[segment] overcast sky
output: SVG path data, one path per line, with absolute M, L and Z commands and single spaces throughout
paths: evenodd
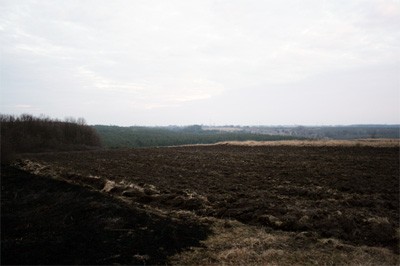
M 167 0 L 132 0 L 126 1 L 92 0 L 56 0 L 48 1 L 0 0 L 1 72 L 1 113 L 14 114 L 28 113 L 36 115 L 44 114 L 54 118 L 84 117 L 89 124 L 140 125 L 184 125 L 195 124 L 218 125 L 322 125 L 375 123 L 400 124 L 400 0 L 372 1 L 303 0 L 299 1 L 229 0 Z

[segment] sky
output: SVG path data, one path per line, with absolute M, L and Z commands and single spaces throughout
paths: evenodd
M 272 1 L 264 0 L 115 0 L 54 0 L 50 1 L 0 0 L 0 39 L 1 43 L 0 70 L 0 112 L 4 114 L 43 114 L 53 118 L 84 117 L 88 124 L 157 126 L 202 124 L 207 125 L 337 125 L 360 124 L 400 124 L 400 0 L 331 0 Z

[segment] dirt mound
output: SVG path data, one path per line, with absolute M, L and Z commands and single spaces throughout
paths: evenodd
M 90 175 L 85 175 L 69 171 L 65 168 L 52 166 L 28 160 L 18 160 L 13 165 L 18 168 L 34 174 L 51 178 L 65 181 L 71 184 L 75 184 L 118 197 L 123 198 L 127 201 L 147 204 L 151 206 L 161 206 L 164 208 L 176 210 L 187 210 L 205 213 L 211 208 L 210 204 L 207 198 L 187 189 L 182 190 L 176 189 L 171 190 L 165 189 L 161 191 L 154 185 L 141 182 L 139 183 L 130 182 L 126 180 L 115 181 L 103 177 Z

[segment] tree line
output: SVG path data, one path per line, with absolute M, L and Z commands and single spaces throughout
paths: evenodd
M 70 117 L 62 121 L 44 116 L 37 117 L 27 114 L 23 114 L 19 116 L 0 114 L 1 155 L 1 162 L 7 161 L 13 154 L 18 153 L 43 152 L 48 151 L 63 151 L 88 149 L 101 146 L 101 141 L 99 136 L 93 127 L 88 126 L 83 118 L 77 119 Z
M 135 147 L 144 147 L 167 146 L 191 144 L 209 144 L 224 141 L 244 141 L 248 140 L 261 141 L 270 141 L 294 139 L 301 139 L 301 137 L 284 136 L 257 134 L 239 131 L 237 132 L 224 132 L 208 130 L 203 130 L 201 126 L 196 125 L 185 127 L 143 127 L 137 126 L 127 127 L 96 125 L 94 127 L 100 136 L 105 147 L 110 148 Z
M 212 130 L 225 131 L 232 130 L 252 133 L 274 135 L 281 135 L 314 139 L 340 139 L 347 140 L 356 139 L 381 138 L 400 139 L 400 125 L 397 124 L 391 125 L 382 124 L 382 125 L 377 124 L 373 125 L 363 124 L 365 125 L 325 126 L 240 126 L 236 125 L 216 126 L 206 126 L 205 130 Z

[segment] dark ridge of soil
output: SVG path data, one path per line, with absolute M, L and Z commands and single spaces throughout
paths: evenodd
M 78 172 L 85 175 L 98 175 L 111 180 L 153 185 L 160 190 L 161 196 L 156 197 L 150 196 L 140 198 L 145 203 L 152 206 L 177 210 L 187 209 L 201 215 L 235 219 L 248 224 L 264 226 L 276 230 L 317 232 L 321 237 L 333 237 L 358 245 L 390 247 L 399 252 L 399 240 L 396 232 L 399 228 L 399 148 L 393 147 L 336 146 L 332 147 L 270 146 L 247 147 L 243 146 L 216 145 L 214 146 L 197 146 L 141 149 L 29 155 L 29 159 Z M 190 191 L 206 198 L 208 203 L 206 207 L 198 202 L 191 204 L 178 196 L 185 191 Z
M 171 218 L 153 213 L 125 203 L 112 197 L 72 184 L 35 175 L 7 166 L 2 165 L 1 170 L 1 265 L 12 264 L 18 265 L 27 264 L 89 264 L 93 265 L 108 264 L 165 264 L 167 257 L 191 246 L 199 245 L 199 241 L 205 239 L 210 232 L 209 228 L 189 219 L 181 219 Z

